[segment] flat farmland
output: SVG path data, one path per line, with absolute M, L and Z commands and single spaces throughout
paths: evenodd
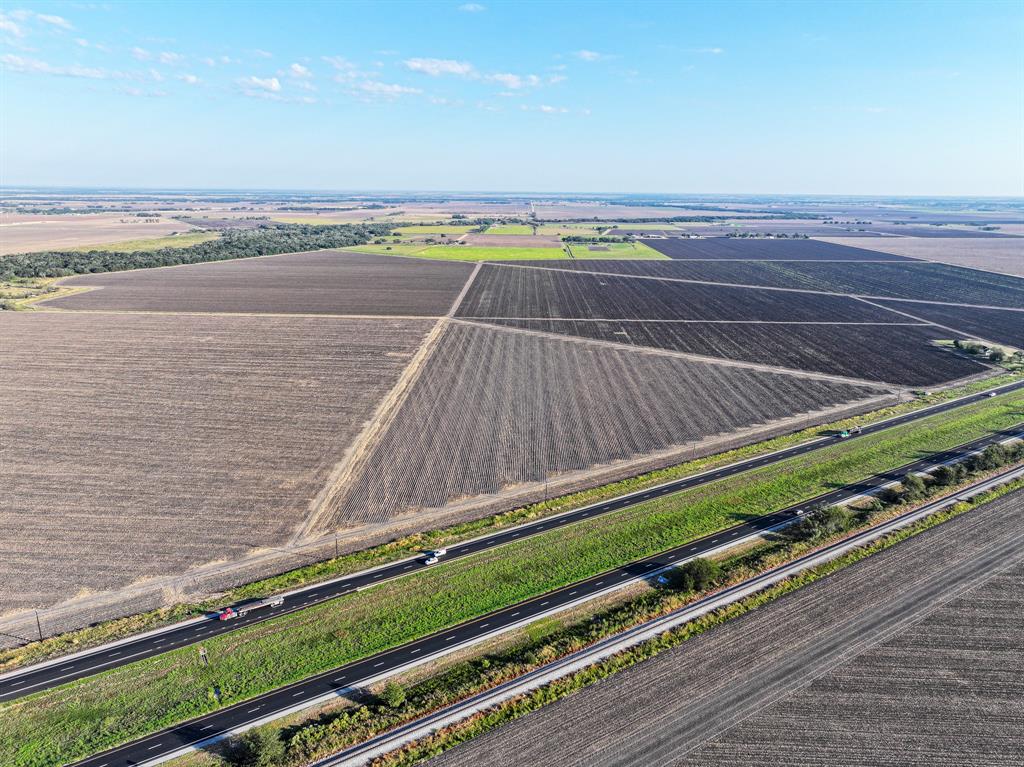
M 712 323 L 696 321 L 670 322 L 519 319 L 486 321 L 510 327 L 763 364 L 910 386 L 929 386 L 981 373 L 986 370 L 985 366 L 936 346 L 934 340 L 955 337 L 954 333 L 928 325 L 872 324 L 821 324 L 737 322 Z M 915 322 L 894 315 L 894 321 Z
M 446 313 L 473 269 L 468 265 L 438 263 L 336 251 L 318 251 L 143 270 L 77 276 L 61 281 L 66 286 L 99 288 L 45 303 L 48 308 L 86 310 L 362 315 L 438 316 Z
M 872 322 L 894 322 L 893 313 L 844 296 L 837 296 L 610 276 L 514 266 L 485 265 L 476 277 L 458 311 L 459 316 L 469 318 L 509 317 L 520 318 L 690 320 Z
M 818 240 L 790 239 L 755 239 L 725 237 L 687 238 L 653 239 L 645 243 L 672 259 L 779 260 L 828 260 L 851 261 L 874 260 L 905 260 L 900 256 Z
M 4 215 L 0 223 L 0 255 L 49 250 L 65 250 L 84 246 L 163 237 L 176 232 L 181 233 L 195 230 L 189 223 L 168 218 L 147 219 L 126 214 Z
M 1004 309 L 988 309 L 919 303 L 913 302 L 885 301 L 880 303 L 902 312 L 958 330 L 966 336 L 978 338 L 1019 348 L 1024 348 L 1024 311 L 1019 311 Z
M 557 269 L 570 269 L 582 272 L 605 272 L 627 275 L 816 291 L 940 302 L 978 304 L 1024 309 L 1024 280 L 1006 275 L 989 273 L 942 264 L 919 262 L 889 263 L 863 262 L 677 261 L 582 263 L 557 264 Z
M 948 240 L 930 238 L 887 238 L 855 243 L 857 247 L 872 249 L 890 254 L 1003 273 L 1024 278 L 1024 239 L 1008 237 L 994 238 L 980 238 L 974 236 Z
M 453 323 L 446 329 L 429 362 L 338 509 L 343 522 L 386 522 L 391 516 L 499 494 L 524 484 L 646 456 L 653 452 L 761 426 L 776 420 L 860 401 L 882 394 L 881 388 L 795 376 L 557 339 L 469 323 Z
M 508 234 L 495 234 L 490 232 L 481 234 L 468 234 L 461 240 L 469 247 L 521 248 L 525 247 L 562 248 L 562 242 L 558 236 L 533 236 L 529 231 L 518 234 L 514 233 Z
M 53 605 L 81 594 L 114 590 L 148 577 L 182 572 L 191 565 L 231 559 L 259 547 L 281 545 L 305 516 L 310 502 L 434 324 L 433 320 L 360 319 L 36 312 L 7 312 L 0 324 L 0 344 L 7 352 L 0 379 L 4 396 L 0 405 L 0 486 L 5 487 L 0 519 L 6 542 L 0 563 L 0 613 Z
M 429 762 L 432 767 L 510 766 L 629 767 L 634 765 L 728 767 L 849 765 L 853 767 L 1007 767 L 1020 765 L 1024 702 L 1024 493 L 1019 491 L 927 531 L 710 630 L 656 656 L 463 745 Z

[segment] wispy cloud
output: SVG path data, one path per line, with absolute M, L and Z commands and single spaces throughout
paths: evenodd
M 571 111 L 565 107 L 558 107 L 544 104 L 535 106 L 524 105 L 519 108 L 524 111 L 534 111 L 546 114 L 567 114 Z
M 44 23 L 67 30 L 73 29 L 73 25 L 66 19 L 58 15 L 46 14 L 35 14 L 36 19 Z
M 377 81 L 370 80 L 360 83 L 357 87 L 359 90 L 367 94 L 393 99 L 403 95 L 418 94 L 422 93 L 422 89 L 395 84 L 384 83 Z
M 121 72 L 113 72 L 98 68 L 84 67 L 76 64 L 69 66 L 55 66 L 41 60 L 23 57 L 12 54 L 1 54 L 0 59 L 0 64 L 11 71 L 29 74 L 47 75 L 101 80 L 106 79 L 122 79 L 128 76 Z
M 25 36 L 25 31 L 15 20 L 6 14 L 0 12 L 0 31 L 1 31 L 14 36 L 20 38 Z
M 122 94 L 138 98 L 149 98 L 164 97 L 168 95 L 165 91 L 159 90 L 147 90 L 131 86 L 123 86 L 117 89 Z
M 509 73 L 495 73 L 497 74 L 487 75 L 485 79 L 492 82 L 496 82 L 511 90 L 516 90 L 528 87 L 535 87 L 541 84 L 541 78 L 536 75 L 528 75 L 522 76 Z
M 687 49 L 687 52 L 697 54 L 704 54 L 719 55 L 725 52 L 723 48 L 719 47 L 703 47 L 699 48 L 693 48 Z
M 153 54 L 147 50 L 137 46 L 130 49 L 130 54 L 136 59 L 142 61 L 147 61 L 153 59 Z
M 466 77 L 475 75 L 475 69 L 471 63 L 449 59 L 423 58 L 412 58 L 404 60 L 403 64 L 407 69 L 432 76 L 453 75 Z
M 468 13 L 478 13 L 486 10 L 486 6 L 478 3 L 465 3 L 459 6 L 457 10 Z
M 159 54 L 159 61 L 164 64 L 171 65 L 176 65 L 181 63 L 184 61 L 185 57 L 181 54 L 173 52 L 164 51 Z
M 190 85 L 197 85 L 201 82 L 200 78 L 193 74 L 182 74 L 178 76 L 178 79 Z
M 573 55 L 578 59 L 589 62 L 594 62 L 607 57 L 603 54 L 592 50 L 582 49 L 577 51 Z
M 272 58 L 273 54 L 265 50 L 261 49 L 254 49 L 252 54 L 260 58 Z
M 310 69 L 298 63 L 292 63 L 289 68 L 289 74 L 294 77 L 299 78 L 311 78 L 313 74 Z
M 238 83 L 245 89 L 254 89 L 274 93 L 279 93 L 282 89 L 281 83 L 277 77 L 261 78 L 254 76 L 238 79 Z

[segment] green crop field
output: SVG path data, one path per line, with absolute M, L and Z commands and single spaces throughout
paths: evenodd
M 498 235 L 533 235 L 533 227 L 522 224 L 501 224 L 490 226 L 486 231 L 487 234 Z
M 0 764 L 24 767 L 70 761 L 168 725 L 244 699 L 589 576 L 824 492 L 838 484 L 845 484 L 1020 422 L 1024 393 L 1017 392 L 985 401 L 792 459 L 781 466 L 773 466 L 660 499 L 427 570 L 205 642 L 211 665 L 200 664 L 195 647 L 187 647 L 0 706 Z
M 644 260 L 653 259 L 666 260 L 668 257 L 640 242 L 632 243 L 566 243 L 571 251 L 573 257 L 577 259 L 621 259 Z
M 450 260 L 481 261 L 486 260 L 518 260 L 535 259 L 544 260 L 569 258 L 567 254 L 562 248 L 514 247 L 485 247 L 450 245 L 426 245 L 420 244 L 400 245 L 371 245 L 353 246 L 345 249 L 361 252 L 400 255 L 412 255 L 423 258 Z
M 396 231 L 402 236 L 426 234 L 444 234 L 448 235 L 455 234 L 459 235 L 467 233 L 477 227 L 466 225 L 405 225 L 396 227 Z
M 192 232 L 188 233 L 148 239 L 129 240 L 105 244 L 84 246 L 71 249 L 76 252 L 89 252 L 93 251 L 116 252 L 154 251 L 164 248 L 183 248 L 216 239 L 221 235 L 215 232 Z

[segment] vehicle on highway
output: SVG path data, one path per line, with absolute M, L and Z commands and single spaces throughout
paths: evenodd
M 217 620 L 224 621 L 241 617 L 254 610 L 269 607 L 281 606 L 284 602 L 284 596 L 277 596 L 251 602 L 234 607 L 229 606 L 220 610 L 216 615 Z
M 425 552 L 426 556 L 441 557 L 447 554 L 447 548 L 441 548 L 434 550 Z
M 440 559 L 436 556 L 428 556 L 422 561 L 426 565 L 431 565 L 436 564 Z
M 846 439 L 850 437 L 851 433 L 847 430 L 842 430 L 836 434 L 836 437 L 840 439 Z

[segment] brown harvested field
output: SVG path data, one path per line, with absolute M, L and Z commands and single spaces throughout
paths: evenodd
M 642 459 L 655 452 L 685 446 L 697 451 L 702 441 L 782 419 L 880 395 L 880 388 L 730 366 L 466 323 L 449 324 L 423 372 L 364 466 L 347 497 L 340 500 L 342 522 L 383 522 L 397 514 L 438 508 L 455 502 L 490 503 L 498 493 L 568 473 Z
M 583 202 L 577 203 L 562 202 L 552 203 L 538 203 L 534 205 L 538 220 L 595 219 L 613 221 L 628 221 L 633 219 L 672 218 L 691 215 L 697 217 L 721 217 L 726 218 L 736 215 L 736 211 L 722 211 L 698 209 L 689 209 L 659 206 L 638 206 Z
M 987 309 L 915 302 L 891 301 L 877 301 L 880 304 L 919 318 L 958 330 L 965 336 L 982 339 L 999 344 L 1005 344 L 1019 348 L 1024 348 L 1024 310 L 998 309 Z
M 556 236 L 506 235 L 469 234 L 460 239 L 468 246 L 483 247 L 542 247 L 547 248 L 564 246 L 560 238 Z
M 361 315 L 439 316 L 446 313 L 474 267 L 470 264 L 333 251 L 300 253 L 151 269 L 77 276 L 64 280 L 63 285 L 102 287 L 45 303 L 45 308 L 86 310 Z
M 256 547 L 284 545 L 334 467 L 396 380 L 435 321 L 419 320 L 31 312 L 6 312 L 0 322 L 0 346 L 6 353 L 0 372 L 0 487 L 4 488 L 0 517 L 5 542 L 0 560 L 0 613 L 53 605 L 84 591 L 114 590 L 140 579 L 180 572 L 193 565 L 237 557 Z
M 987 369 L 979 363 L 936 345 L 935 340 L 958 337 L 955 333 L 927 324 L 897 324 L 916 320 L 892 314 L 892 324 L 866 324 L 719 322 L 684 321 L 678 322 L 597 320 L 495 319 L 487 323 L 550 333 L 757 363 L 910 386 L 931 386 L 984 373 Z M 943 305 L 910 304 L 911 307 L 951 308 Z M 1018 333 L 1024 333 L 1024 312 L 1014 315 L 1022 320 Z M 973 335 L 964 328 L 963 335 Z
M 973 237 L 953 238 L 909 238 L 867 238 L 855 241 L 847 237 L 834 242 L 901 256 L 921 259 L 1024 277 L 1024 238 L 1016 237 L 982 238 Z
M 154 220 L 135 217 L 130 214 L 98 214 L 38 215 L 5 214 L 0 221 L 0 256 L 35 251 L 72 249 L 84 246 L 161 237 L 172 233 L 194 231 L 190 224 L 169 218 L 161 218 Z
M 1019 491 L 904 542 L 473 741 L 429 762 L 432 767 L 538 767 L 556 764 L 566 767 L 735 767 L 847 765 L 853 767 L 1020 767 L 1024 744 L 1024 493 Z

